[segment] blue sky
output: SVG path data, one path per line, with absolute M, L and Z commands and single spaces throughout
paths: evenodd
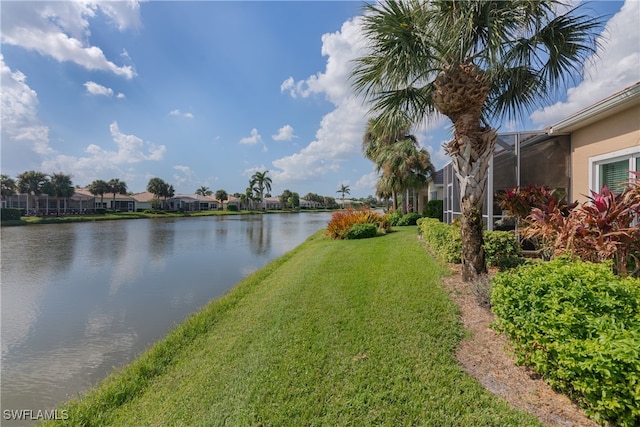
M 178 193 L 192 193 L 203 184 L 214 191 L 244 192 L 252 173 L 269 169 L 275 196 L 287 189 L 303 194 L 311 192 L 335 197 L 341 184 L 349 185 L 354 198 L 374 194 L 376 178 L 372 164 L 361 155 L 360 146 L 368 108 L 350 91 L 349 63 L 364 50 L 359 28 L 362 2 L 333 1 L 315 2 L 229 2 L 217 1 L 99 2 L 0 1 L 2 43 L 0 57 L 2 110 L 1 171 L 11 177 L 32 168 L 46 173 L 64 172 L 72 175 L 74 184 L 84 186 L 96 179 L 123 179 L 131 192 L 143 192 L 149 179 L 157 176 L 174 185 Z M 503 131 L 541 129 L 640 80 L 640 4 L 639 0 L 590 2 L 587 9 L 608 16 L 598 57 L 587 62 L 582 76 L 558 95 L 557 101 L 531 113 L 523 122 L 494 123 Z M 449 138 L 449 122 L 437 118 L 414 131 L 438 168 L 448 161 L 441 147 Z

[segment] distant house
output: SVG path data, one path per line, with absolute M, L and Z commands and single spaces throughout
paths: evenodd
M 640 86 L 639 82 L 574 114 L 542 131 L 500 133 L 489 167 L 486 198 L 483 214 L 486 229 L 493 229 L 497 221 L 503 218 L 502 211 L 495 201 L 494 195 L 517 186 L 522 187 L 531 184 L 557 189 L 565 193 L 568 200 L 585 202 L 591 190 L 598 191 L 605 185 L 619 192 L 631 176 L 630 172 L 640 171 Z M 444 220 L 449 223 L 461 215 L 458 183 L 451 162 L 440 171 L 443 175 Z M 437 195 L 428 189 L 430 194 Z

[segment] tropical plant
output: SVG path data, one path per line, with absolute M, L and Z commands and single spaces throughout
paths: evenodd
M 259 197 L 259 202 L 262 203 L 264 198 L 264 191 L 270 192 L 271 190 L 272 179 L 266 174 L 270 171 L 266 170 L 262 172 L 256 172 L 252 175 L 250 183 L 250 187 L 256 192 Z M 264 204 L 262 207 L 264 208 Z
M 111 209 L 115 211 L 115 200 L 117 194 L 126 194 L 127 190 L 127 186 L 125 182 L 119 179 L 115 178 L 108 181 L 109 192 L 113 193 L 113 197 Z
M 39 200 L 37 196 L 42 194 L 46 184 L 48 181 L 48 176 L 44 173 L 31 170 L 22 173 L 17 176 L 18 180 L 17 186 L 20 193 L 27 195 L 27 210 L 29 210 L 28 201 L 29 197 L 35 197 L 36 203 L 36 210 L 39 210 Z
M 357 62 L 352 74 L 354 90 L 372 102 L 372 110 L 392 129 L 405 122 L 420 123 L 427 117 L 439 112 L 453 122 L 453 139 L 446 144 L 459 185 L 462 212 L 461 231 L 463 238 L 463 280 L 470 281 L 487 272 L 482 243 L 482 211 L 487 179 L 488 162 L 493 153 L 498 132 L 488 124 L 490 119 L 516 118 L 559 88 L 567 78 L 579 73 L 581 64 L 595 51 L 596 28 L 600 25 L 600 19 L 577 14 L 574 8 L 562 14 L 563 4 L 557 0 L 541 1 L 517 0 L 500 2 L 485 0 L 435 0 L 428 2 L 417 0 L 392 0 L 365 6 L 367 11 L 363 19 L 363 28 L 368 50 Z
M 110 191 L 109 189 L 109 185 L 106 181 L 102 180 L 96 180 L 89 184 L 88 189 L 91 194 L 95 196 L 100 195 L 100 208 L 104 208 L 103 200 L 104 194 Z
M 549 205 L 533 208 L 527 220 L 527 226 L 521 231 L 525 237 L 539 239 L 542 243 L 542 248 L 546 257 L 550 258 L 569 253 L 585 261 L 598 262 L 612 260 L 615 271 L 621 275 L 636 275 L 640 273 L 640 228 L 634 224 L 640 213 L 640 196 L 637 184 L 633 184 L 625 192 L 617 194 L 604 186 L 600 193 L 592 192 L 587 202 L 567 214 L 552 200 Z
M 48 183 L 45 187 L 46 191 L 45 191 L 48 195 L 56 198 L 56 207 L 58 216 L 60 212 L 60 199 L 72 197 L 75 191 L 70 175 L 67 175 L 63 173 L 56 173 L 51 175 L 50 179 Z
M 345 194 L 350 194 L 350 189 L 348 185 L 342 184 L 341 183 L 340 189 L 335 192 L 337 193 L 341 193 L 342 206 L 344 209 L 344 198 Z
M 195 194 L 201 196 L 209 196 L 213 194 L 209 187 L 204 186 L 200 186 L 196 191 Z
M 219 202 L 220 200 L 221 205 L 219 209 L 223 209 L 224 205 L 224 202 L 228 200 L 228 195 L 226 191 L 222 189 L 220 189 L 215 192 L 215 197 Z
M 155 177 L 150 179 L 148 183 L 146 188 L 148 192 L 152 193 L 154 197 L 153 204 L 154 208 L 158 208 L 160 205 L 160 197 L 166 197 L 167 192 L 168 188 L 168 184 L 160 178 Z
M 351 208 L 347 208 L 334 212 L 328 224 L 326 234 L 334 239 L 344 239 L 352 228 L 357 224 L 374 224 L 377 228 L 378 232 L 382 234 L 389 232 L 392 226 L 388 220 L 388 216 L 377 213 L 370 209 L 362 209 L 356 210 Z M 361 235 L 362 230 L 356 232 Z M 368 232 L 364 231 L 365 235 Z

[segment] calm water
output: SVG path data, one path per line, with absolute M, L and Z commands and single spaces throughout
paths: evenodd
M 327 225 L 329 213 L 263 215 L 117 221 L 1 228 L 1 330 L 2 354 L 1 387 L 2 409 L 50 410 L 70 396 L 74 396 L 106 376 L 113 368 L 124 364 L 165 334 L 176 324 L 212 299 L 223 294 L 242 278 L 298 245 L 314 232 Z

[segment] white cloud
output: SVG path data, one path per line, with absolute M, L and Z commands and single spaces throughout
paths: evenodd
M 362 54 L 364 44 L 359 25 L 360 17 L 344 22 L 340 31 L 322 35 L 322 53 L 327 59 L 325 71 L 311 76 L 305 80 L 296 82 L 291 76 L 281 84 L 281 92 L 288 92 L 293 97 L 307 97 L 313 94 L 323 94 L 336 108 L 323 117 L 316 133 L 316 138 L 298 152 L 273 161 L 276 168 L 273 172 L 274 181 L 285 182 L 311 180 L 331 172 L 338 172 L 342 164 L 360 153 L 361 138 L 366 121 L 366 108 L 359 99 L 353 98 L 349 80 L 352 60 Z
M 637 24 L 637 19 L 640 14 L 640 3 L 636 0 L 626 0 L 620 11 L 613 16 L 607 23 L 605 31 L 599 38 L 600 47 L 595 57 L 585 63 L 583 72 L 584 80 L 577 86 L 567 90 L 567 100 L 535 111 L 531 116 L 531 120 L 541 127 L 549 126 L 584 108 L 621 90 L 639 81 L 640 73 L 640 29 Z
M 3 18 L 1 32 L 2 43 L 22 47 L 53 58 L 60 62 L 71 61 L 89 70 L 103 70 L 130 79 L 136 75 L 133 67 L 126 65 L 119 66 L 107 59 L 100 47 L 89 45 L 89 19 L 95 17 L 98 10 L 103 13 L 121 30 L 138 27 L 140 23 L 139 2 L 131 1 L 128 2 L 4 2 L 2 6 Z
M 112 89 L 101 85 L 92 81 L 86 81 L 84 85 L 88 93 L 92 95 L 113 96 L 114 93 Z
M 272 135 L 272 139 L 276 141 L 288 141 L 298 137 L 294 134 L 294 130 L 293 127 L 289 125 L 285 125 L 279 129 L 277 134 L 276 135 Z
M 182 173 L 184 175 L 177 174 L 177 173 L 173 175 L 173 179 L 176 184 L 176 187 L 183 186 L 188 183 L 192 182 L 192 180 L 194 173 L 190 167 L 182 165 L 177 165 L 172 168 Z
M 171 111 L 170 110 L 169 115 L 175 116 L 179 116 L 191 119 L 195 118 L 194 117 L 194 115 L 192 113 L 188 112 L 184 113 L 179 110 L 180 109 L 175 109 Z
M 241 144 L 254 145 L 262 141 L 262 137 L 261 136 L 256 128 L 252 128 L 250 136 L 242 138 L 239 142 Z
M 163 159 L 166 149 L 164 145 L 157 145 L 147 142 L 134 135 L 123 134 L 116 121 L 110 125 L 110 132 L 112 139 L 116 146 L 116 150 L 105 149 L 95 144 L 88 145 L 84 150 L 87 156 L 54 155 L 44 160 L 41 164 L 41 169 L 46 172 L 59 171 L 73 171 L 75 182 L 82 183 L 90 182 L 98 177 L 104 177 L 112 175 L 123 177 L 125 181 L 133 179 L 135 175 L 130 168 L 130 165 L 146 161 L 159 161 Z
M 353 190 L 362 193 L 375 194 L 376 187 L 379 177 L 378 173 L 374 171 L 364 175 L 360 178 L 358 180 L 354 186 Z
M 43 124 L 38 116 L 37 107 L 39 103 L 37 93 L 28 86 L 26 77 L 21 71 L 12 71 L 4 62 L 4 57 L 0 53 L 0 68 L 2 87 L 0 92 L 1 108 L 1 125 L 3 152 L 3 158 L 12 158 L 17 164 L 21 160 L 12 156 L 29 157 L 35 158 L 33 154 L 45 155 L 53 152 L 49 144 L 49 128 Z

